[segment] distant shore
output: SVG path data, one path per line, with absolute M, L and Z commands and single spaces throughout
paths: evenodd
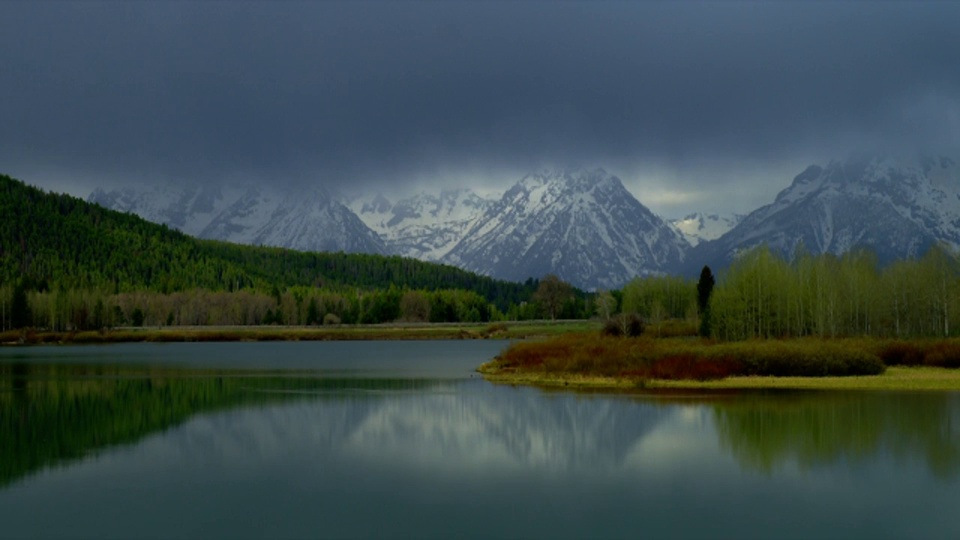
M 116 328 L 93 331 L 53 332 L 39 330 L 19 330 L 0 333 L 0 346 L 71 344 L 97 344 L 143 342 L 245 342 L 268 341 L 343 341 L 388 340 L 520 339 L 548 337 L 571 332 L 598 329 L 600 324 L 593 321 L 571 320 L 567 321 L 519 321 L 488 323 L 404 323 L 365 325 L 293 326 L 196 326 L 132 327 Z

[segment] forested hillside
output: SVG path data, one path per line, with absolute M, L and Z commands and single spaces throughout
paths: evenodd
M 31 315 L 25 324 L 54 328 L 89 327 L 116 324 L 258 324 L 269 323 L 308 324 L 326 321 L 359 322 L 386 322 L 399 319 L 431 321 L 492 320 L 501 317 L 535 317 L 541 314 L 527 304 L 539 284 L 534 279 L 521 284 L 497 280 L 452 267 L 398 257 L 337 253 L 311 253 L 200 240 L 129 214 L 112 211 L 67 195 L 49 193 L 0 174 L 0 295 L 3 299 L 4 327 L 10 328 L 11 304 L 17 304 L 16 287 L 28 296 Z M 569 317 L 583 312 L 583 296 L 580 292 L 563 312 Z
M 110 288 L 116 291 L 148 290 L 160 292 L 171 292 L 200 288 L 216 291 L 313 285 L 331 287 L 339 286 L 369 288 L 454 289 L 472 290 L 501 307 L 528 299 L 536 283 L 518 284 L 484 277 L 452 267 L 397 257 L 335 253 L 308 253 L 272 248 L 254 248 L 218 242 L 197 240 L 163 226 L 150 223 L 136 216 L 108 210 L 67 195 L 48 193 L 0 174 L 0 280 L 9 281 L 25 278 L 33 289 L 60 287 L 69 289 Z

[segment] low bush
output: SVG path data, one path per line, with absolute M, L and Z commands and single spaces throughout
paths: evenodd
M 878 356 L 859 347 L 846 345 L 840 342 L 831 342 L 811 339 L 790 341 L 757 341 L 722 344 L 716 347 L 742 363 L 745 375 L 774 376 L 806 376 L 811 377 L 826 376 L 871 375 L 882 373 L 886 367 Z
M 601 330 L 601 335 L 608 337 L 621 337 L 623 333 L 622 329 L 615 319 L 616 318 L 609 318 L 604 324 Z
M 610 337 L 619 337 L 623 336 L 632 337 L 639 337 L 644 333 L 645 325 L 642 319 L 634 312 L 629 314 L 619 314 L 608 319 L 601 330 L 602 335 Z
M 647 372 L 648 378 L 673 380 L 689 379 L 694 380 L 707 380 L 720 379 L 742 373 L 743 367 L 741 362 L 725 357 L 704 357 L 689 353 L 682 353 L 678 354 L 665 356 L 654 361 Z
M 955 368 L 960 367 L 960 343 L 956 340 L 948 340 L 932 344 L 927 350 L 922 361 L 924 365 L 936 367 Z
M 924 352 L 915 343 L 899 341 L 892 341 L 880 347 L 877 353 L 886 366 L 917 366 L 923 364 L 924 356 Z

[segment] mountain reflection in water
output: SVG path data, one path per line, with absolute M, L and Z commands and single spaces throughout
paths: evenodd
M 841 461 L 854 462 L 886 452 L 898 459 L 921 460 L 936 475 L 954 479 L 960 472 L 960 395 L 948 393 L 788 393 L 690 397 L 674 400 L 633 396 L 633 406 L 624 406 L 624 400 L 584 395 L 574 399 L 536 392 L 460 393 L 461 381 L 391 378 L 378 379 L 321 377 L 311 373 L 134 368 L 115 365 L 60 365 L 0 364 L 0 383 L 9 390 L 0 394 L 0 487 L 45 467 L 67 463 L 112 446 L 131 443 L 180 424 L 198 414 L 242 408 L 259 408 L 297 401 L 323 401 L 322 407 L 311 408 L 324 417 L 325 439 L 358 455 L 392 448 L 394 457 L 410 456 L 442 466 L 442 456 L 457 454 L 469 462 L 489 456 L 524 467 L 606 469 L 622 467 L 632 449 L 666 416 L 709 411 L 721 448 L 733 455 L 742 466 L 769 473 L 781 465 L 794 462 L 803 469 Z M 275 417 L 276 429 L 289 425 L 292 434 L 303 419 L 292 419 Z
M 0 357 L 0 518 L 3 537 L 246 537 L 387 536 L 538 537 L 715 536 L 860 537 L 949 536 L 960 531 L 960 521 L 948 509 L 960 491 L 960 393 L 828 392 L 581 394 L 488 384 L 470 371 L 494 350 L 489 344 L 418 344 L 368 349 L 395 356 L 375 361 L 361 354 L 367 345 L 273 345 L 255 350 L 286 354 L 230 366 L 224 355 L 208 365 L 186 353 L 248 351 L 227 346 L 162 348 L 180 361 L 93 361 Z M 436 354 L 408 371 L 421 349 Z M 332 354 L 339 346 L 354 356 Z M 79 351 L 92 358 L 96 348 Z

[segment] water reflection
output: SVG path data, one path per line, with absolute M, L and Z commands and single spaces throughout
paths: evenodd
M 713 407 L 713 415 L 721 446 L 734 455 L 743 466 L 770 473 L 779 467 L 794 463 L 802 470 L 840 462 L 855 463 L 887 453 L 899 460 L 920 460 L 938 477 L 955 478 L 960 474 L 960 396 L 954 393 L 828 393 L 824 392 L 741 397 Z
M 960 394 L 808 393 L 680 395 L 588 395 L 491 385 L 469 373 L 490 352 L 464 343 L 407 372 L 382 357 L 360 363 L 337 356 L 320 365 L 315 357 L 330 349 L 303 347 L 312 360 L 285 358 L 282 370 L 254 360 L 228 369 L 225 359 L 201 369 L 162 362 L 0 361 L 0 519 L 3 537 L 345 537 L 368 536 L 433 537 L 821 537 L 954 537 L 960 533 L 960 518 L 951 510 L 960 486 Z M 299 350 L 286 345 L 273 350 L 291 354 Z
M 802 470 L 843 462 L 854 463 L 887 454 L 898 460 L 918 460 L 941 478 L 956 478 L 960 473 L 960 395 L 945 393 L 783 393 L 694 398 L 575 396 L 519 389 L 473 386 L 474 392 L 462 392 L 463 381 L 393 378 L 322 377 L 315 373 L 170 369 L 113 365 L 40 364 L 16 363 L 0 364 L 0 384 L 9 390 L 0 394 L 0 487 L 47 466 L 76 460 L 107 447 L 135 442 L 154 432 L 163 431 L 201 413 L 272 405 L 301 400 L 323 400 L 322 418 L 285 420 L 293 433 L 302 430 L 297 421 L 326 427 L 326 442 L 358 456 L 376 457 L 389 447 L 392 458 L 443 467 L 445 463 L 499 463 L 553 470 L 595 471 L 620 469 L 645 437 L 662 421 L 680 422 L 708 411 L 720 447 L 744 467 L 769 474 L 794 463 Z
M 390 448 L 391 460 L 402 460 L 411 465 L 422 464 L 433 468 L 485 463 L 502 467 L 585 473 L 621 469 L 632 448 L 671 412 L 667 409 L 649 406 L 637 407 L 624 400 L 556 396 L 550 399 L 535 391 L 513 391 L 485 392 L 478 388 L 475 392 L 444 395 L 414 396 L 382 403 L 358 423 L 342 444 L 354 455 L 367 455 L 372 459 L 385 448 Z
M 369 379 L 321 377 L 311 372 L 265 372 L 261 370 L 192 370 L 108 364 L 43 364 L 13 362 L 0 365 L 0 445 L 0 488 L 37 470 L 83 458 L 108 447 L 136 442 L 150 434 L 178 425 L 197 414 L 311 398 L 333 399 L 349 393 L 367 394 L 426 389 L 439 383 L 433 380 L 395 378 Z

